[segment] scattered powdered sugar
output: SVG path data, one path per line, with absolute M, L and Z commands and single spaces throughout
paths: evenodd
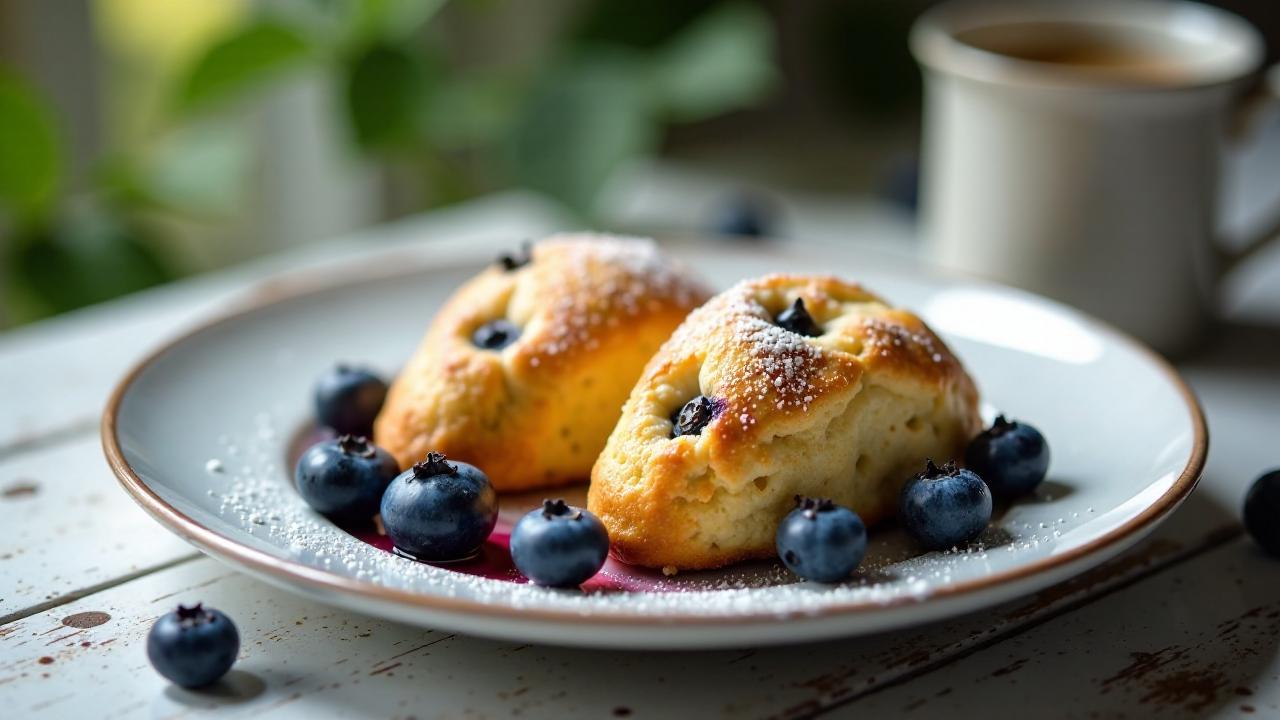
M 900 324 L 887 321 L 881 318 L 867 317 L 862 320 L 867 352 L 887 358 L 893 355 L 896 349 L 918 354 L 921 359 L 925 358 L 934 363 L 942 363 L 948 358 L 945 348 L 938 339 L 926 330 L 915 330 Z
M 684 266 L 660 252 L 656 244 L 649 239 L 604 235 L 579 234 L 552 237 L 534 246 L 535 256 L 554 253 L 560 264 L 557 268 L 564 291 L 551 293 L 545 313 L 555 321 L 546 323 L 541 330 L 537 349 L 547 355 L 556 355 L 580 346 L 591 349 L 599 345 L 594 332 L 601 328 L 612 328 L 624 323 L 630 318 L 671 305 L 687 308 L 695 307 L 705 295 L 705 291 Z M 599 285 L 589 292 L 577 287 L 584 277 Z
M 823 351 L 799 335 L 781 328 L 771 322 L 755 316 L 740 316 L 734 320 L 733 331 L 736 339 L 748 345 L 752 359 L 731 382 L 737 390 L 761 400 L 772 395 L 779 410 L 788 407 L 807 409 L 814 396 L 810 382 L 816 362 L 821 358 Z
M 247 544 L 313 568 L 390 588 L 507 607 L 548 609 L 587 615 L 661 616 L 675 614 L 705 617 L 768 614 L 782 616 L 815 613 L 833 605 L 897 603 L 905 599 L 925 599 L 942 588 L 1022 565 L 1052 553 L 1059 539 L 1080 523 L 1050 510 L 1047 498 L 1017 507 L 968 548 L 919 555 L 898 531 L 873 531 L 868 554 L 855 577 L 836 587 L 800 582 L 777 563 L 751 563 L 711 572 L 684 572 L 671 577 L 610 562 L 602 572 L 612 587 L 589 592 L 558 590 L 471 575 L 402 558 L 354 538 L 306 506 L 286 476 L 284 441 L 263 439 L 257 429 L 272 423 L 254 423 L 254 431 L 219 444 L 241 444 L 245 450 L 241 459 L 227 461 L 227 473 L 208 477 L 212 485 L 200 503 L 252 537 Z M 1020 512 L 1045 507 L 1031 519 L 1022 519 Z
M 707 346 L 711 336 L 728 327 L 734 346 L 745 350 L 746 359 L 724 370 L 727 374 L 713 393 L 746 404 L 736 416 L 744 431 L 757 423 L 750 406 L 771 405 L 779 410 L 794 409 L 807 410 L 817 394 L 812 382 L 818 368 L 825 362 L 823 349 L 807 338 L 779 327 L 770 314 L 755 298 L 755 284 L 744 280 L 693 313 L 669 341 L 678 353 L 692 353 Z

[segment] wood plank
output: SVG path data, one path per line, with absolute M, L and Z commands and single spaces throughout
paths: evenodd
M 1191 363 L 1190 374 L 1205 401 L 1215 433 L 1210 473 L 1200 491 L 1153 540 L 1108 568 L 1022 602 L 953 623 L 866 640 L 759 652 L 736 663 L 725 653 L 619 655 L 537 648 L 538 661 L 567 667 L 560 675 L 544 673 L 537 664 L 491 660 L 502 644 L 459 638 L 439 642 L 436 652 L 447 657 L 389 668 L 375 677 L 394 677 L 412 671 L 416 678 L 378 687 L 370 707 L 384 715 L 409 714 L 396 703 L 406 698 L 418 717 L 440 714 L 430 703 L 468 691 L 485 701 L 464 706 L 486 714 L 506 714 L 519 708 L 529 713 L 570 702 L 580 715 L 609 714 L 620 697 L 632 704 L 615 706 L 642 712 L 720 713 L 803 715 L 855 697 L 866 688 L 879 688 L 945 665 L 957 657 L 1012 636 L 1079 602 L 1182 558 L 1223 538 L 1219 530 L 1230 528 L 1244 486 L 1268 460 L 1275 462 L 1273 448 L 1261 437 L 1280 392 L 1276 367 L 1247 359 L 1276 350 L 1273 332 L 1233 332 L 1215 342 L 1214 352 Z M 280 656 L 261 649 L 245 655 L 264 667 L 289 666 L 299 654 L 308 656 L 303 666 L 323 677 L 327 672 L 308 663 L 343 658 L 351 646 L 376 637 L 369 653 L 359 655 L 371 664 L 383 659 L 406 636 L 431 641 L 440 637 L 397 625 L 371 621 L 306 603 L 238 576 L 217 602 L 238 617 L 264 613 L 261 605 L 292 607 L 297 613 L 316 612 L 371 628 L 369 638 L 316 634 L 291 639 L 263 640 L 264 645 L 281 647 Z M 31 656 L 32 642 L 9 645 L 8 638 L 22 635 L 16 628 L 46 624 L 40 632 L 61 627 L 60 619 L 112 597 L 123 610 L 136 601 L 127 594 L 150 576 L 112 586 L 129 572 L 118 575 L 102 574 L 100 582 L 80 582 L 80 590 L 108 587 L 88 598 L 0 627 L 0 687 L 22 688 L 22 698 L 36 697 L 25 709 L 62 714 L 70 705 L 46 688 L 57 680 L 40 677 L 39 656 Z M 67 664 L 88 672 L 104 663 L 122 668 L 95 672 L 111 674 L 112 693 L 121 694 L 126 703 L 109 707 L 128 712 L 149 707 L 162 716 L 186 708 L 182 693 L 162 690 L 140 662 L 120 662 L 123 657 L 140 658 L 141 628 L 132 641 L 132 656 L 95 654 L 94 646 L 50 645 L 68 651 Z M 291 700 L 301 680 L 286 686 L 284 677 L 265 672 L 257 673 L 266 685 L 261 698 L 234 705 L 248 714 L 302 715 L 338 707 L 363 711 L 363 691 L 320 688 Z M 30 357 L 24 367 L 31 377 L 39 379 L 41 358 L 55 367 L 97 373 L 86 365 L 83 357 L 94 357 L 92 346 L 81 345 L 77 331 Z M 31 460 L 30 472 L 62 474 L 76 459 L 51 457 L 60 447 L 39 448 L 39 442 L 18 446 L 0 466 L 1 471 L 14 462 Z M 156 596 L 181 587 L 191 566 L 221 568 L 204 560 L 154 574 Z M 47 518 L 65 516 L 73 526 L 96 514 L 89 503 L 46 505 Z M 118 531 L 103 523 L 94 533 L 48 543 L 47 547 L 91 546 Z M 28 575 L 51 567 L 47 559 L 11 575 L 0 560 L 0 594 Z M 0 395 L 7 400 L 16 386 L 9 370 L 6 340 L 0 338 Z M 25 492 L 19 491 L 13 502 L 0 500 L 0 514 L 6 526 L 29 507 L 18 504 Z M 109 481 L 91 483 L 117 497 L 147 526 L 152 526 Z M 114 329 L 100 336 L 92 323 L 81 329 L 98 343 L 112 344 L 121 337 Z M 29 438 L 46 438 L 60 426 L 74 429 L 57 440 L 75 437 L 75 425 L 46 425 Z M 718 664 L 755 664 L 752 673 L 704 669 Z M 84 466 L 67 476 L 81 479 L 99 471 Z M 508 697 L 491 697 L 495 684 L 508 688 Z M 522 677 L 531 678 L 530 689 L 515 695 Z M 10 476 L 0 473 L 0 490 L 10 487 Z M 83 426 L 96 425 L 96 405 Z M 232 580 L 219 579 L 208 587 L 221 588 Z M 97 705 L 81 705 L 95 715 L 101 714 Z M 54 407 L 46 417 L 56 417 L 64 408 Z M 461 658 L 463 674 L 449 658 Z M 705 691 L 700 685 L 703 674 L 710 676 Z M 184 316 L 192 311 L 180 307 L 172 312 Z M 274 613 L 268 619 L 287 620 L 282 613 Z M 508 653 L 522 655 L 534 649 L 512 650 Z M 542 705 L 526 705 L 529 698 L 539 699 Z M 7 428 L 0 422 L 0 446 Z M 92 458 L 97 458 L 96 441 L 92 441 Z M 74 673 L 58 674 L 62 678 L 80 677 Z M 453 674 L 452 682 L 434 680 Z M 560 698 L 551 697 L 559 691 L 571 693 Z M 585 692 L 581 701 L 566 699 Z M 176 318 L 174 328 L 190 318 Z M 495 662 L 496 675 L 485 669 Z M 135 681 L 142 689 L 126 690 Z M 143 308 L 138 317 L 155 311 Z M 103 516 L 126 512 L 119 508 Z M 167 538 L 156 525 L 152 531 Z M 455 645 L 464 650 L 444 652 Z M 434 678 L 424 685 L 423 675 Z
M 495 196 L 373 229 L 362 233 L 130 296 L 0 335 L 0 394 L 5 412 L 0 413 L 0 457 L 40 446 L 51 434 L 56 441 L 97 426 L 99 413 L 112 386 L 135 361 L 163 340 L 257 292 L 266 292 L 303 272 L 323 271 L 340 276 L 355 264 L 386 267 L 395 262 L 421 262 L 437 253 L 471 252 L 481 257 L 561 227 L 564 221 L 547 204 L 528 195 L 514 193 Z
M 1051 708 L 1054 717 L 1264 718 L 1280 716 L 1280 562 L 1265 556 L 1246 539 L 1239 539 L 1190 562 L 954 664 L 945 672 L 923 677 L 840 708 L 832 717 L 898 717 L 924 720 L 972 717 L 1030 717 L 1029 708 Z
M 740 686 L 766 686 L 769 698 L 754 698 L 734 709 L 759 707 L 784 716 L 802 716 L 870 690 L 945 666 L 957 657 L 1016 634 L 1068 608 L 1191 554 L 1233 532 L 1234 510 L 1217 501 L 1214 491 L 1195 495 L 1183 509 L 1138 550 L 1089 575 L 1009 606 L 951 623 L 866 640 L 757 652 L 756 675 L 724 671 L 717 687 L 727 695 Z M 135 527 L 123 530 L 97 525 L 74 539 L 54 538 L 39 545 L 56 550 L 133 532 L 149 537 L 114 558 L 126 569 L 143 553 L 168 543 L 181 555 L 186 547 L 155 525 L 117 491 L 99 457 L 95 440 L 88 437 L 70 446 L 25 454 L 3 464 L 2 487 L 19 489 L 7 503 L 30 502 L 13 515 L 30 519 L 29 528 L 19 534 L 55 530 L 57 526 L 41 522 L 41 517 L 74 517 L 78 525 L 132 514 Z M 622 692 L 583 706 L 583 714 L 611 711 L 612 698 L 623 697 L 630 708 L 672 713 L 680 708 L 647 697 L 667 681 L 672 654 L 643 654 L 647 661 L 622 663 L 626 670 L 595 668 L 591 659 L 610 655 L 540 648 L 530 655 L 542 662 L 564 663 L 563 654 L 576 658 L 569 663 L 597 683 Z M 180 567 L 106 589 L 76 602 L 0 628 L 0 634 L 22 636 L 14 627 L 43 623 L 52 629 L 64 616 L 95 609 L 143 582 L 153 598 L 209 579 L 190 580 L 187 569 Z M 366 623 L 350 615 L 307 603 L 237 575 L 234 587 L 223 596 L 198 595 L 188 599 L 210 598 L 239 618 L 259 611 L 262 605 L 303 608 L 296 612 L 344 618 L 349 625 Z M 308 638 L 302 646 L 281 646 L 281 662 L 299 653 L 331 658 L 347 657 L 349 637 Z M 84 555 L 57 556 L 23 566 L 0 567 L 6 586 L 19 583 L 70 559 L 83 559 Z M 17 676 L 0 674 L 0 683 L 21 681 L 24 664 L 40 660 L 24 654 L 34 645 L 0 647 L 0 663 L 12 663 Z M 429 641 L 433 636 L 389 623 L 377 623 L 377 634 L 390 648 L 405 633 Z M 86 493 L 105 492 L 114 504 L 108 512 L 96 513 L 92 502 L 64 501 L 79 488 Z M 1240 448 L 1215 464 L 1222 473 L 1258 457 Z M 21 478 L 47 476 L 60 483 L 50 491 L 25 492 Z M 681 674 L 695 674 L 698 664 L 730 664 L 722 653 L 691 655 L 702 660 L 681 669 Z M 479 652 L 473 647 L 502 645 L 458 637 L 451 641 L 465 658 Z M 577 685 L 547 681 L 537 689 L 547 703 L 551 694 Z M 291 700 L 280 707 L 314 708 L 335 699 L 321 692 L 319 698 L 300 704 Z M 487 710 L 507 712 L 520 706 L 513 698 L 507 698 Z M 720 711 L 709 694 L 697 708 L 710 714 Z M 483 676 L 470 679 L 472 691 L 479 694 L 490 680 Z M 411 691 L 397 685 L 380 690 L 395 697 Z M 385 648 L 376 647 L 365 660 L 375 664 Z M 1215 395 L 1231 387 L 1229 378 L 1223 377 Z M 523 672 L 518 665 L 510 667 L 508 681 Z M 430 664 L 418 670 L 432 675 L 441 669 Z M 30 587 L 42 587 L 53 580 L 32 580 Z M 82 581 L 81 588 L 92 588 L 94 577 Z M 27 680 L 45 679 L 27 669 Z M 270 628 L 279 625 L 284 618 L 272 616 Z M 280 701 L 291 696 L 290 692 L 271 696 Z M 627 679 L 632 672 L 642 679 L 634 682 Z M 1203 378 L 1218 377 L 1206 368 Z M 1205 487 L 1218 487 L 1212 476 Z M 139 702 L 137 695 L 129 695 L 128 703 Z M 127 679 L 117 677 L 113 682 L 127 685 Z M 269 664 L 274 656 L 263 656 L 261 662 Z M 77 646 L 64 648 L 78 654 Z M 123 609 L 129 602 L 115 601 Z M 33 705 L 53 699 L 43 697 Z M 1202 532 L 1212 526 L 1217 532 Z
M 1018 602 L 946 623 L 868 638 L 792 647 L 714 652 L 610 652 L 516 645 L 418 629 L 336 610 L 259 583 L 203 558 L 121 584 L 63 606 L 0 627 L 0 685 L 26 716 L 117 715 L 145 710 L 156 717 L 175 717 L 192 709 L 226 705 L 240 715 L 289 718 L 334 712 L 379 716 L 451 717 L 554 713 L 559 717 L 642 716 L 761 716 L 802 717 L 849 698 L 946 664 L 951 659 L 1006 638 L 1088 598 L 1178 560 L 1192 547 L 1161 539 L 1103 569 Z M 146 666 L 142 642 L 151 621 L 176 603 L 202 601 L 226 611 L 242 628 L 243 648 L 235 682 L 214 695 L 189 693 L 170 688 Z M 68 628 L 66 618 L 93 612 L 111 615 L 110 621 L 90 629 Z
M 96 432 L 66 444 L 27 453 L 0 461 L 0 516 L 4 529 L 0 536 L 0 623 L 10 616 L 23 614 L 132 575 L 197 555 L 194 549 L 150 519 L 118 486 L 103 457 Z

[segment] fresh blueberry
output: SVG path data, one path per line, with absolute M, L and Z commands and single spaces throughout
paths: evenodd
M 514 324 L 504 319 L 496 319 L 482 325 L 475 330 L 472 336 L 473 343 L 478 347 L 490 350 L 500 350 L 514 343 L 520 337 L 520 328 Z
M 1246 495 L 1244 507 L 1244 525 L 1257 544 L 1271 555 L 1280 558 L 1280 469 L 1275 469 L 1264 474 L 1255 481 Z
M 426 561 L 445 561 L 463 559 L 473 556 L 494 529 L 498 512 L 498 498 L 487 476 L 475 466 L 461 462 L 449 462 L 443 454 L 431 452 L 425 461 L 416 464 L 393 480 L 382 497 L 381 514 L 384 529 L 397 549 L 415 558 Z
M 808 313 L 802 298 L 796 298 L 792 306 L 785 310 L 776 317 L 775 322 L 781 327 L 791 332 L 810 337 L 815 337 L 822 334 L 822 330 Z
M 594 515 L 586 510 L 569 506 L 562 500 L 545 500 L 541 509 L 531 511 L 520 519 L 513 529 L 510 538 L 510 551 L 515 565 L 524 575 L 536 584 L 554 587 L 576 587 L 595 575 L 604 564 L 609 548 L 608 533 L 602 522 Z
M 996 496 L 1013 497 L 1030 492 L 1045 478 L 1050 458 L 1049 448 L 1043 435 L 1033 426 L 1015 421 L 1009 421 L 1002 415 L 997 417 L 992 426 L 971 441 L 965 453 L 965 465 L 983 479 Z
M 531 263 L 532 261 L 532 245 L 528 242 L 522 243 L 518 252 L 514 253 L 504 253 L 499 256 L 497 262 L 506 272 L 511 272 Z
M 301 455 L 295 469 L 295 481 L 299 492 L 309 505 L 320 513 L 342 518 L 367 520 L 377 514 L 384 491 L 400 471 L 396 460 L 386 451 L 374 445 L 361 436 L 342 435 L 337 439 L 316 443 Z
M 785 565 L 794 573 L 804 579 L 825 583 L 839 582 L 849 577 L 863 560 L 867 544 L 867 533 L 864 523 L 858 515 L 848 508 L 833 504 L 830 500 L 796 497 L 797 507 L 783 519 L 776 532 L 776 549 Z
M 743 237 L 761 237 L 769 234 L 772 223 L 772 208 L 762 199 L 749 194 L 739 193 L 728 198 L 717 206 L 713 215 L 711 226 L 713 232 L 720 235 Z
M 339 365 L 319 378 L 314 393 L 316 414 L 320 423 L 332 428 L 341 434 L 371 436 L 374 421 L 384 402 L 388 386 L 380 377 L 365 369 Z
M 986 528 L 992 513 L 992 496 L 982 478 L 970 470 L 957 468 L 952 461 L 939 468 L 930 459 L 925 470 L 908 481 L 901 494 L 901 518 L 907 532 L 928 549 L 937 550 L 965 545 L 980 534 Z
M 160 617 L 153 625 L 147 637 L 146 650 L 151 664 L 165 678 L 182 687 L 197 688 L 210 685 L 227 673 L 235 661 L 240 645 L 238 632 L 232 621 L 219 611 L 197 604 L 190 608 L 179 605 L 177 609 Z
M 702 430 L 715 416 L 715 403 L 705 396 L 699 395 L 686 403 L 672 419 L 673 429 L 673 438 L 685 435 L 699 435 Z

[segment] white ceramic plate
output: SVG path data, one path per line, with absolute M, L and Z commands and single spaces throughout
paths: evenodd
M 390 375 L 408 357 L 432 315 L 451 291 L 480 269 L 490 257 L 445 257 L 426 248 L 421 269 L 273 297 L 245 311 L 201 327 L 148 357 L 121 382 L 107 408 L 102 432 L 108 458 L 126 490 L 158 520 L 206 552 L 257 577 L 322 601 L 417 624 L 512 640 L 620 648 L 703 648 L 791 642 L 872 632 L 944 618 L 1033 592 L 1103 562 L 1136 542 L 1184 499 L 1200 476 L 1206 449 L 1204 421 L 1195 400 L 1171 367 L 1136 343 L 1066 307 L 1011 289 L 873 261 L 852 251 L 761 246 L 736 247 L 710 242 L 673 245 L 673 251 L 718 286 L 771 271 L 833 272 L 855 280 L 922 314 L 959 354 L 981 387 L 988 417 L 997 409 L 1038 425 L 1052 445 L 1050 478 L 1035 495 L 1000 511 L 981 541 L 964 551 L 918 555 L 896 529 L 873 530 L 868 556 L 855 579 L 837 587 L 796 582 L 776 564 L 762 563 L 669 578 L 610 562 L 586 592 L 544 589 L 517 581 L 506 569 L 501 530 L 542 497 L 505 497 L 503 519 L 482 567 L 429 566 L 404 559 L 354 537 L 312 512 L 295 493 L 290 482 L 289 443 L 308 422 L 311 381 L 337 360 L 364 362 Z

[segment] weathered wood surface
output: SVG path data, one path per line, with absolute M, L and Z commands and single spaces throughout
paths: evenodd
M 517 646 L 414 629 L 333 610 L 267 587 L 201 557 L 153 523 L 118 490 L 99 453 L 95 429 L 102 400 L 121 372 L 157 341 L 255 287 L 268 294 L 281 283 L 263 279 L 278 271 L 320 266 L 338 270 L 373 247 L 419 252 L 418 239 L 438 234 L 498 247 L 552 225 L 551 214 L 516 197 L 380 231 L 366 244 L 340 243 L 304 258 L 283 257 L 91 310 L 0 338 L 0 396 L 7 411 L 0 414 L 0 563 L 0 633 L 0 702 L 21 716 L 181 715 L 210 708 L 229 716 L 309 717 L 319 714 L 435 717 L 531 715 L 807 716 L 829 710 L 853 716 L 895 715 L 913 703 L 912 713 L 950 712 L 1024 717 L 1027 708 L 1063 708 L 1062 716 L 1148 716 L 1151 709 L 1232 716 L 1248 703 L 1263 717 L 1276 712 L 1275 641 L 1265 642 L 1269 610 L 1243 620 L 1233 645 L 1214 634 L 1219 624 L 1275 599 L 1277 569 L 1238 538 L 1238 504 L 1248 482 L 1267 465 L 1280 465 L 1273 437 L 1280 384 L 1280 331 L 1256 325 L 1230 327 L 1183 366 L 1208 410 L 1214 437 L 1208 472 L 1198 492 L 1142 546 L 1093 573 L 1001 608 L 933 626 L 871 638 L 792 648 L 710 653 L 616 653 Z M 222 695 L 197 695 L 170 688 L 148 668 L 140 644 L 152 619 L 178 601 L 204 600 L 227 611 L 240 625 L 246 641 L 238 671 Z M 1252 702 L 1228 702 L 1220 688 L 1207 705 L 1190 694 L 1141 701 L 1172 673 L 1203 671 L 1187 658 L 1220 656 L 1233 647 L 1242 661 L 1214 667 L 1231 681 L 1253 672 Z M 1152 653 L 1158 667 L 1103 694 L 1096 685 L 1126 668 L 1130 652 Z M 1256 292 L 1239 308 L 1241 318 L 1277 317 L 1277 309 L 1255 303 Z M 927 687 L 942 693 L 953 676 L 967 680 L 950 684 L 951 706 L 925 697 Z M 1161 605 L 1153 599 L 1172 593 L 1186 598 Z M 1017 669 L 991 676 L 1019 660 Z
M 635 716 L 640 717 L 804 717 L 942 667 L 952 659 L 1005 640 L 1093 596 L 1125 585 L 1135 577 L 1173 564 L 1190 550 L 1167 539 L 1070 583 L 988 612 L 951 622 L 868 638 L 771 649 L 674 653 L 597 651 L 518 645 L 424 630 L 332 609 L 264 585 L 209 559 L 192 560 L 0 627 L 0 691 L 12 698 L 23 715 L 112 716 L 146 712 L 156 717 L 177 717 L 194 708 L 218 706 L 236 715 L 307 718 L 326 713 L 394 717 L 480 717 L 551 714 L 557 717 Z M 235 619 L 243 636 L 236 676 L 212 693 L 190 693 L 171 688 L 146 665 L 144 637 L 154 619 L 178 603 L 197 601 L 218 607 Z
M 150 570 L 195 554 L 193 548 L 148 518 L 132 499 L 119 490 L 102 454 L 96 434 L 88 434 L 71 441 L 0 460 L 0 620 L 0 624 L 8 619 Z
M 888 717 L 916 719 L 1064 717 L 1069 718 L 1117 718 L 1280 717 L 1280 562 L 1265 556 L 1247 540 L 1239 539 L 1170 570 L 953 664 L 947 669 L 839 709 L 833 716 L 855 718 Z

